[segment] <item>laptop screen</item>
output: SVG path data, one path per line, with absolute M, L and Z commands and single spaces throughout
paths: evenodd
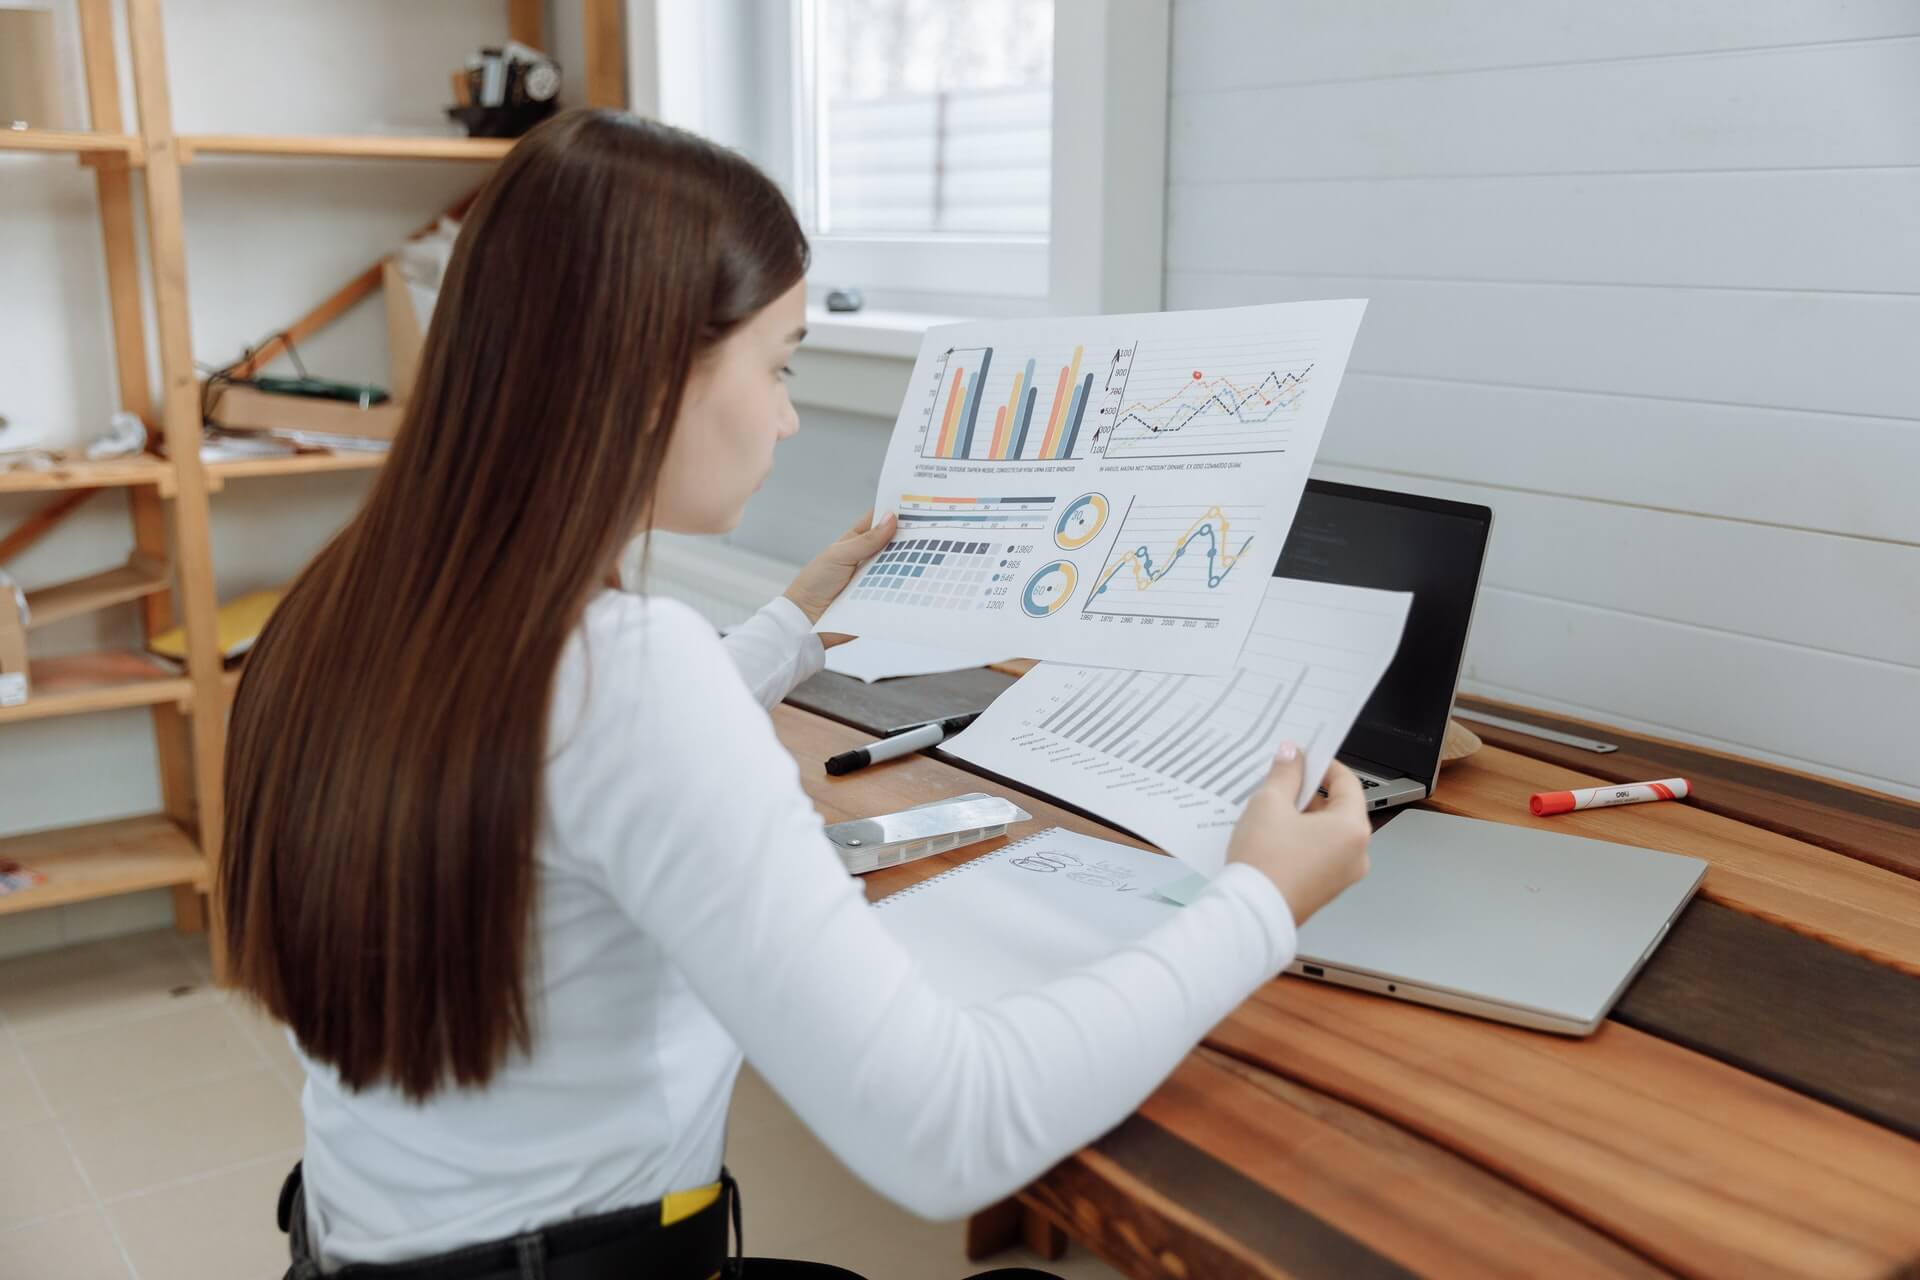
M 1434 778 L 1466 640 L 1492 517 L 1488 507 L 1315 480 L 1308 483 L 1274 575 L 1415 593 L 1399 650 L 1344 744 L 1342 752 L 1429 785 Z

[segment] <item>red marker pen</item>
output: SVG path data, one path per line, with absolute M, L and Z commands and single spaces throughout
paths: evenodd
M 1536 817 L 1592 808 L 1686 798 L 1690 793 L 1690 785 L 1685 778 L 1671 778 L 1665 780 L 1634 784 L 1625 784 L 1579 790 L 1537 793 L 1531 797 L 1530 808 Z

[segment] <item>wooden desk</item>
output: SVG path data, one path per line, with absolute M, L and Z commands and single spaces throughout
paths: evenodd
M 1557 763 L 1493 745 L 1445 772 L 1433 808 L 1695 854 L 1713 863 L 1697 898 L 1597 1035 L 1576 1042 L 1288 978 L 1268 984 L 1213 1032 L 1132 1118 L 1022 1192 L 1020 1204 L 1132 1276 L 1233 1277 L 1408 1275 L 1920 1276 L 1920 879 L 1902 873 L 1900 850 L 1870 860 L 1692 805 L 1658 804 L 1536 821 L 1524 807 L 1530 791 L 1593 784 L 1596 779 Z M 822 676 L 773 716 L 823 817 L 836 822 L 971 789 L 1015 796 L 1037 819 L 1014 836 L 1052 824 L 1137 843 L 1095 821 L 939 759 L 917 756 L 831 780 L 819 762 L 882 728 L 984 704 L 1009 677 L 975 672 L 871 687 Z M 867 876 L 870 896 L 884 895 L 992 845 Z M 975 1220 L 985 1244 L 1004 1243 L 1022 1224 L 1004 1209 Z M 1899 830 L 1906 805 L 1872 818 Z

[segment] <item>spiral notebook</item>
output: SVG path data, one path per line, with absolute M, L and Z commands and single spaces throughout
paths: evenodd
M 1182 865 L 1168 857 L 1055 827 L 995 850 L 872 904 L 883 925 L 911 954 L 935 987 L 962 1003 L 979 1003 L 1036 986 L 1111 953 L 1178 913 L 1180 904 L 1154 894 L 1154 886 L 1179 873 Z

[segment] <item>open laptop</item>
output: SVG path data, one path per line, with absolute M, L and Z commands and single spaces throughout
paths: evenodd
M 1369 809 L 1382 809 L 1418 801 L 1432 791 L 1468 637 L 1492 520 L 1489 507 L 1310 479 L 1275 570 L 1275 576 L 1415 593 L 1398 651 L 1337 755 L 1365 785 Z
M 1526 827 L 1413 810 L 1393 816 L 1372 838 L 1369 875 L 1314 915 L 1300 930 L 1297 957 L 1288 972 L 1318 980 L 1551 1032 L 1580 1036 L 1593 1033 L 1693 895 L 1707 866 L 1703 860 Z

